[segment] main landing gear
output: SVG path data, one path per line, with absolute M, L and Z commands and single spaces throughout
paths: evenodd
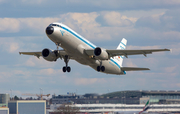
M 71 70 L 71 69 L 68 65 L 69 60 L 69 56 L 67 55 L 64 56 L 64 61 L 66 65 L 67 66 L 65 66 L 62 68 L 63 72 L 67 72 L 65 71 L 70 72 Z M 56 43 L 57 49 L 57 51 L 55 51 L 56 56 L 58 56 L 59 50 L 59 48 L 61 44 L 60 43 Z M 61 57 L 60 57 L 61 59 L 63 58 Z
M 103 66 L 102 65 L 102 61 L 100 61 L 100 66 L 97 66 L 97 71 L 100 72 L 100 71 L 104 72 L 105 71 L 105 67 Z
M 62 72 L 67 72 L 65 71 L 70 72 L 71 70 L 71 69 L 68 65 L 69 60 L 69 56 L 67 55 L 65 55 L 64 60 L 64 61 L 66 65 L 67 66 L 64 66 L 62 70 L 64 71 Z

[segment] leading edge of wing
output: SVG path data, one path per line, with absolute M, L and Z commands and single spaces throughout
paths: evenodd
M 121 52 L 152 52 L 165 51 L 170 51 L 170 49 L 151 49 L 137 50 L 119 50 L 115 49 L 117 50 L 107 50 L 105 51 L 114 53 Z
M 33 55 L 39 58 L 41 55 L 42 57 L 42 52 L 19 52 L 20 56 L 21 54 L 26 55 Z
M 42 51 L 40 52 L 19 52 L 20 56 L 21 54 L 26 55 L 33 55 L 37 57 L 38 59 L 41 55 L 42 57 Z M 59 51 L 58 56 L 58 57 L 62 58 L 63 57 L 66 55 L 68 55 L 70 59 L 74 59 L 73 56 L 70 55 L 65 52 L 67 51 L 62 50 L 57 50 Z M 54 52 L 54 50 L 51 51 Z
M 147 70 L 151 70 L 148 68 L 144 68 L 132 67 L 121 67 L 121 70 L 126 71 L 134 71 Z
M 19 52 L 20 56 L 21 54 L 28 55 L 35 55 L 36 54 L 41 56 L 42 54 L 42 52 Z

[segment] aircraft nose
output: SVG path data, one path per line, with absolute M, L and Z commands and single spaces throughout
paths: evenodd
M 46 29 L 46 33 L 49 35 L 51 35 L 53 33 L 54 29 L 52 26 L 48 26 Z

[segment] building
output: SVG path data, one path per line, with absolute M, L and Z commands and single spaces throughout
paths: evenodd
M 0 114 L 9 114 L 9 108 L 5 107 L 0 107 Z
M 144 104 L 148 101 L 146 100 L 150 100 L 150 103 L 153 104 L 166 104 L 173 103 L 171 104 L 178 103 L 180 99 L 180 91 L 162 91 L 164 90 L 155 91 L 153 90 L 145 91 L 139 90 L 141 91 L 123 91 L 115 92 L 102 95 L 106 98 L 108 97 L 110 99 L 116 98 L 120 99 L 124 99 L 124 101 L 120 103 L 127 104 Z M 135 98 L 133 102 L 129 102 L 131 101 L 131 98 Z
M 57 95 L 52 95 L 52 104 L 62 104 L 73 103 L 73 100 L 76 99 L 80 99 L 85 98 L 81 95 L 76 95 L 75 93 L 71 93 L 67 95 L 61 95 L 55 96 Z
M 8 104 L 9 110 L 9 114 L 46 114 L 46 101 L 44 100 L 19 100 L 15 101 L 9 101 Z
M 145 104 L 149 99 L 151 104 L 167 104 L 172 103 L 172 104 L 176 103 L 176 104 L 180 103 L 180 91 L 143 91 L 139 90 L 141 91 L 136 90 L 138 91 L 122 91 L 114 92 L 102 95 L 94 94 L 76 95 L 77 94 L 67 95 L 59 95 L 57 96 L 53 95 L 52 98 L 52 104 L 65 104 L 69 103 L 82 104 L 105 104 L 109 103 L 114 104 Z
M 10 99 L 10 98 L 9 94 L 5 93 L 7 94 L 0 94 L 0 107 L 8 107 L 8 102 Z
M 92 113 L 93 114 L 105 114 L 103 113 L 112 114 L 122 114 L 126 113 L 131 114 L 139 114 L 143 109 L 145 105 L 139 104 L 129 105 L 131 104 L 73 104 L 75 105 L 70 105 L 68 106 L 79 108 L 79 110 L 81 113 L 82 114 Z M 163 113 L 180 113 L 180 104 L 151 104 L 153 105 L 148 105 L 148 109 L 147 107 L 146 113 L 154 113 L 152 114 L 158 113 L 156 114 Z M 53 114 L 60 105 L 55 104 L 51 104 L 51 108 L 49 109 L 47 114 Z

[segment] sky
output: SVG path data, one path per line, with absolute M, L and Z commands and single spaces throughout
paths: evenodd
M 0 93 L 10 93 L 10 94 L 20 96 L 25 93 L 37 94 L 40 93 L 40 88 L 42 88 L 44 94 L 61 94 L 65 95 L 69 92 L 80 94 L 91 93 L 95 93 L 104 94 L 110 92 L 129 90 L 180 90 L 180 69 L 179 71 L 180 63 L 180 0 L 95 0 L 26 0 L 0 0 L 0 59 Z M 36 56 L 19 55 L 19 51 L 40 51 L 45 48 L 56 49 L 56 45 L 46 36 L 45 29 L 51 22 L 61 22 L 68 26 L 88 40 L 97 46 L 108 49 L 115 49 L 123 38 L 127 38 L 127 49 L 154 49 L 165 48 L 172 49 L 172 52 L 163 52 L 150 54 L 145 57 L 142 55 L 129 56 L 128 58 L 124 58 L 123 66 L 128 67 L 141 67 L 150 68 L 150 71 L 141 71 L 129 72 L 125 75 L 115 75 L 100 73 L 87 66 L 82 65 L 73 60 L 70 60 L 71 72 L 69 73 L 63 73 L 62 68 L 65 64 L 63 60 L 59 59 L 55 62 L 48 62 L 41 57 L 39 60 Z

